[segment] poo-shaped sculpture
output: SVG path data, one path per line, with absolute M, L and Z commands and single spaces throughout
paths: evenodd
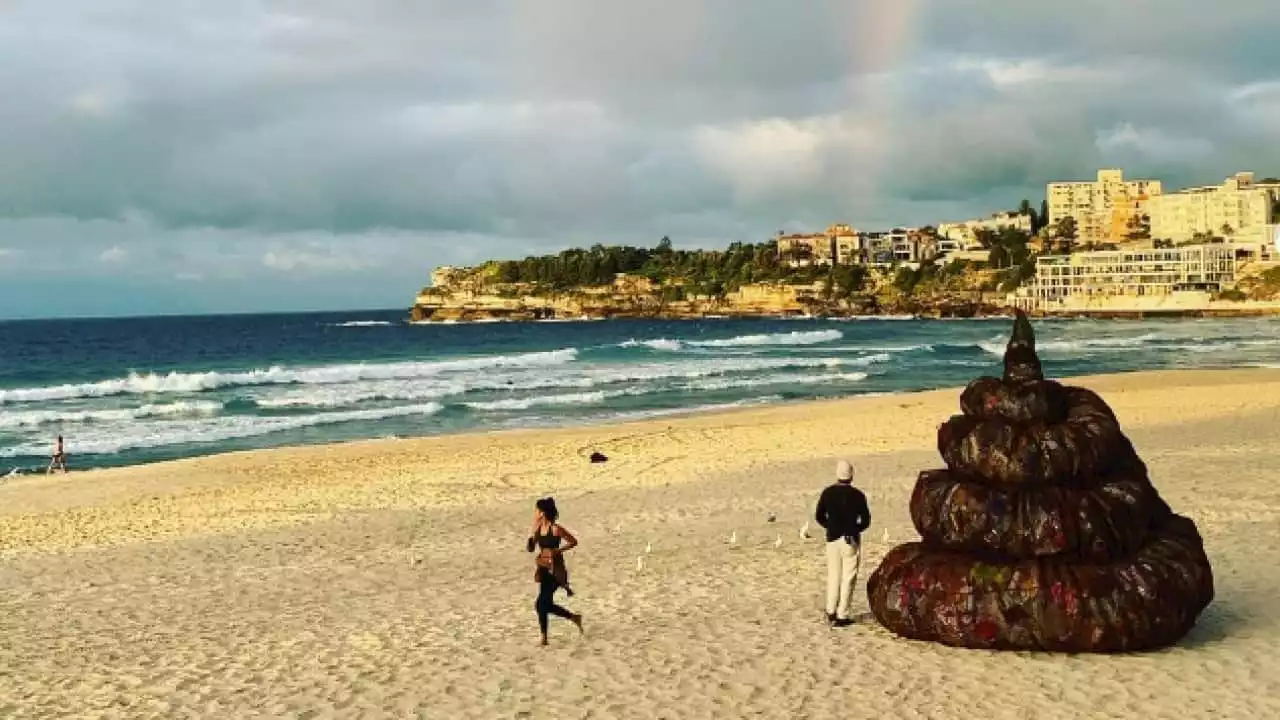
M 1075 652 L 1120 652 L 1169 646 L 1188 632 L 1214 595 L 1212 573 L 1195 523 L 1170 511 L 1150 482 L 1147 471 L 1107 404 L 1094 392 L 1045 380 L 1035 349 L 1034 333 L 1025 315 L 1019 311 L 1005 356 L 1003 378 L 979 378 L 968 385 L 961 398 L 962 412 L 940 426 L 937 445 L 948 469 L 921 472 L 910 500 L 910 515 L 923 540 L 892 549 L 868 580 L 869 604 L 878 621 L 898 635 L 960 647 Z

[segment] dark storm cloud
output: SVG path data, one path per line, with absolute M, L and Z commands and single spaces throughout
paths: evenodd
M 1269 36 L 1280 16 L 1273 2 L 1246 0 L 1213 6 L 1179 0 L 1018 5 L 992 0 L 797 3 L 763 0 L 657 2 L 339 1 L 163 3 L 103 0 L 0 5 L 0 276 L 25 278 L 42 271 L 49 256 L 75 258 L 61 272 L 92 278 L 129 277 L 133 294 L 151 278 L 218 291 L 268 279 L 338 277 L 372 293 L 371 304 L 398 304 L 433 264 L 546 251 L 571 243 L 650 242 L 667 233 L 683 245 L 759 239 L 782 227 L 814 227 L 840 218 L 864 227 L 956 219 L 1039 197 L 1049 180 L 1090 177 L 1101 165 L 1123 165 L 1131 175 L 1159 176 L 1170 186 L 1211 183 L 1240 168 L 1280 175 L 1279 47 Z M 335 300 L 332 292 L 302 283 L 292 288 L 319 304 Z M 16 302 L 47 303 L 34 284 L 9 292 Z

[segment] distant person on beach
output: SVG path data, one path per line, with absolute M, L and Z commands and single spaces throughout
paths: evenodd
M 536 501 L 532 530 L 527 542 L 527 552 L 533 552 L 537 549 L 535 579 L 539 586 L 539 592 L 535 605 L 541 633 L 541 644 L 545 646 L 548 642 L 547 634 L 550 614 L 570 620 L 582 631 L 582 616 L 555 604 L 553 596 L 557 589 L 564 588 L 568 596 L 572 597 L 573 592 L 568 583 L 568 576 L 562 553 L 575 547 L 578 543 L 570 531 L 557 523 L 558 513 L 554 498 L 548 497 Z
M 854 623 L 850 616 L 852 596 L 860 565 L 861 553 L 860 543 L 861 533 L 870 527 L 871 519 L 866 496 L 852 485 L 853 469 L 849 462 L 841 459 L 837 465 L 837 482 L 824 489 L 817 504 L 816 520 L 826 531 L 827 587 L 825 607 L 828 623 L 837 628 Z
M 65 475 L 68 472 L 66 463 L 66 459 L 63 436 L 59 435 L 57 438 L 54 451 L 52 455 L 51 461 L 47 469 L 46 474 L 51 474 L 55 467 L 60 468 Z

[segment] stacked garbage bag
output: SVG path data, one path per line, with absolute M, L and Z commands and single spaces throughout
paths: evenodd
M 1005 356 L 1003 378 L 978 378 L 961 394 L 962 415 L 954 416 L 938 429 L 938 448 L 948 468 L 921 472 L 910 500 L 910 515 L 923 541 L 894 547 L 867 581 L 870 607 L 878 621 L 898 635 L 961 647 L 1078 652 L 1136 651 L 1170 645 L 1187 633 L 1213 596 L 1212 572 L 1195 523 L 1172 512 L 1152 486 L 1147 470 L 1107 404 L 1094 392 L 1045 379 L 1035 349 L 1034 333 L 1026 317 L 1019 312 Z

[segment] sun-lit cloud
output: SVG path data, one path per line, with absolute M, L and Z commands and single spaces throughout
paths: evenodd
M 128 256 L 128 251 L 118 245 L 114 245 L 109 248 L 101 252 L 98 257 L 99 262 L 106 264 L 114 264 L 124 262 Z

